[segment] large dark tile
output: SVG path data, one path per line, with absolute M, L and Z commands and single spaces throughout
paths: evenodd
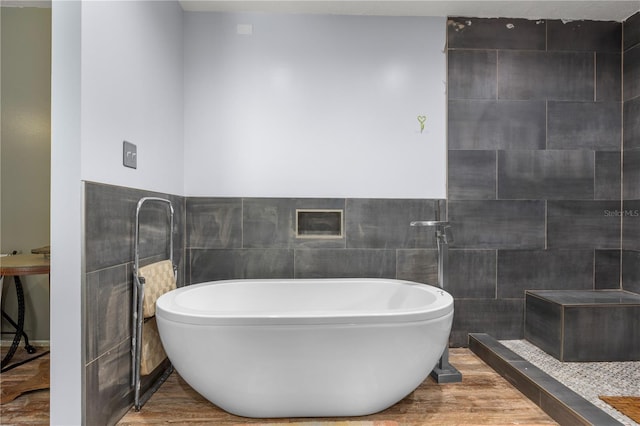
M 444 289 L 455 298 L 473 298 L 490 299 L 495 297 L 496 257 L 496 250 L 455 250 L 448 250 L 448 279 Z M 438 250 L 411 249 L 413 250 L 397 250 L 397 278 L 412 281 L 438 286 Z
M 594 154 L 590 151 L 563 151 L 559 150 L 531 151 L 520 150 L 516 151 L 498 151 L 498 199 L 593 199 L 594 193 Z
M 186 201 L 186 248 L 242 248 L 242 198 L 223 198 L 189 197 Z
M 600 102 L 605 101 L 620 101 L 622 98 L 622 55 L 619 53 L 596 53 L 596 101 Z
M 526 50 L 531 49 L 544 50 L 546 26 L 544 20 L 509 19 L 505 18 L 492 19 L 478 18 L 453 17 L 448 19 L 448 28 L 447 32 L 448 44 L 449 48 L 502 49 L 511 49 Z
M 252 198 L 243 200 L 243 216 L 242 220 L 243 232 L 243 248 L 290 248 L 295 240 L 295 201 L 292 199 L 260 198 Z
M 451 222 L 454 239 L 452 246 L 458 248 L 504 248 L 520 249 L 529 248 L 544 248 L 545 238 L 545 201 L 533 201 L 520 200 L 516 201 L 449 201 L 449 221 Z
M 86 397 L 85 420 L 86 425 L 113 425 L 133 406 L 133 394 L 130 382 L 132 363 L 131 364 L 130 342 L 125 342 L 108 351 L 101 357 L 87 364 L 85 368 Z
M 187 255 L 189 263 L 189 284 L 226 279 L 245 279 L 290 278 L 294 278 L 294 251 L 289 249 L 225 249 L 221 250 L 213 249 L 204 250 L 190 249 Z
M 410 222 L 415 221 L 434 220 L 437 213 L 438 203 L 442 204 L 440 208 L 441 221 L 446 219 L 445 203 L 438 200 L 422 199 L 348 199 L 346 203 L 346 248 L 435 248 L 434 228 L 427 228 L 411 227 Z
M 636 293 L 640 293 L 640 251 L 636 250 L 622 250 L 622 286 L 624 290 Z
M 505 51 L 498 55 L 498 98 L 509 100 L 553 100 L 594 101 L 594 87 L 595 71 L 593 53 L 583 52 L 543 52 Z
M 473 200 L 496 199 L 496 151 L 463 150 L 449 150 L 448 155 L 448 200 L 461 200 L 466 199 Z
M 86 273 L 131 261 L 134 257 L 134 235 L 136 208 L 138 201 L 143 197 L 153 196 L 170 199 L 174 206 L 174 255 L 176 263 L 180 263 L 180 258 L 183 246 L 184 212 L 182 197 L 168 195 L 122 187 L 87 182 L 85 186 L 85 256 Z M 139 247 L 140 258 L 162 255 L 168 258 L 168 237 L 169 211 L 165 203 L 149 202 L 142 206 L 139 217 L 140 226 Z
M 380 249 L 348 249 L 344 250 L 326 249 L 297 249 L 295 256 L 295 278 L 396 278 L 396 251 Z
M 549 201 L 547 207 L 547 244 L 549 248 L 574 248 L 578 249 L 587 248 L 610 249 L 620 248 L 620 219 L 618 215 L 620 205 L 619 201 Z
M 608 150 L 620 151 L 621 147 L 621 102 L 550 102 L 548 104 L 548 149 L 590 149 L 603 151 Z
M 551 51 L 555 50 L 576 51 L 620 52 L 620 48 L 622 40 L 622 25 L 620 22 L 608 21 L 591 21 L 579 20 L 573 21 L 551 20 L 547 20 L 547 49 Z
M 626 250 L 640 250 L 640 199 L 635 199 L 633 200 L 624 200 L 621 209 L 617 213 L 622 221 L 623 232 L 622 233 L 622 248 Z
M 494 50 L 448 50 L 448 76 L 447 87 L 449 99 L 496 99 L 497 57 L 497 52 Z
M 449 270 L 448 284 L 444 289 L 456 298 L 469 299 L 491 299 L 496 297 L 496 284 L 497 254 L 495 250 L 461 250 L 455 249 L 449 251 Z
M 397 255 L 396 275 L 397 279 L 412 281 L 433 285 L 438 285 L 438 254 L 437 249 L 398 249 Z
M 310 198 L 306 199 L 290 198 L 245 198 L 243 202 L 243 248 L 280 248 L 311 247 L 344 248 L 346 243 L 346 238 L 296 238 L 296 209 L 316 209 L 345 210 L 345 199 L 320 199 Z M 345 219 L 349 218 L 345 211 Z
M 612 151 L 610 152 L 595 152 L 595 169 L 594 192 L 594 198 L 597 200 L 620 200 L 621 194 L 621 152 Z
M 620 361 L 640 361 L 640 341 L 637 337 L 637 320 L 640 316 L 640 303 L 634 306 L 628 305 L 609 305 L 585 307 L 577 307 L 568 306 L 564 308 L 564 331 L 563 354 L 562 360 L 579 362 L 583 361 L 592 362 L 605 361 L 609 362 Z
M 562 306 L 558 304 L 550 302 L 531 293 L 527 293 L 525 299 L 525 311 L 524 338 L 544 351 L 558 359 L 562 357 L 561 351 L 562 345 Z
M 130 336 L 131 324 L 132 277 L 127 274 L 128 270 L 127 264 L 92 272 L 86 275 L 85 304 L 85 319 L 86 359 L 89 363 L 109 350 L 117 346 Z
M 595 263 L 594 280 L 594 289 L 619 289 L 621 286 L 621 250 L 595 250 L 595 255 L 594 259 Z
M 630 48 L 640 43 L 640 10 L 639 12 L 626 19 L 623 24 L 624 30 L 624 41 L 623 45 L 625 50 Z
M 534 289 L 593 289 L 593 271 L 594 267 L 592 250 L 499 250 L 498 254 L 497 289 L 498 298 L 524 298 L 524 291 Z
M 136 205 L 142 195 L 140 191 L 113 186 L 90 183 L 85 183 L 85 227 L 86 255 L 85 259 L 87 272 L 125 263 L 133 259 L 133 243 Z
M 624 120 L 623 124 L 624 146 L 624 150 L 640 148 L 640 97 L 624 102 Z
M 468 333 L 486 333 L 498 339 L 510 340 L 515 339 L 521 339 L 523 335 L 523 308 L 524 304 L 522 299 L 500 300 L 458 299 L 454 301 L 455 312 L 450 341 L 450 346 L 467 346 Z
M 448 141 L 450 150 L 463 150 L 467 149 L 486 150 L 515 149 L 545 149 L 546 139 L 546 106 L 544 101 L 514 101 L 450 100 L 448 106 Z
M 624 100 L 630 100 L 640 96 L 640 44 L 624 52 L 624 74 L 623 78 L 624 84 Z
M 624 150 L 623 167 L 624 172 L 623 175 L 624 182 L 623 189 L 623 199 L 626 200 L 640 199 L 640 148 L 630 148 Z

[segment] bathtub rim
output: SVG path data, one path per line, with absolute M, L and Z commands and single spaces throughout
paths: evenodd
M 212 326 L 238 326 L 303 325 L 307 326 L 318 325 L 357 325 L 403 323 L 430 321 L 446 317 L 453 314 L 454 308 L 453 297 L 441 288 L 426 284 L 403 280 L 383 278 L 307 278 L 301 279 L 287 278 L 279 279 L 243 279 L 210 281 L 191 285 L 178 288 L 161 296 L 156 303 L 156 315 L 164 320 L 193 325 Z M 308 282 L 320 283 L 326 281 L 351 283 L 364 282 L 373 282 L 378 283 L 389 282 L 394 284 L 413 287 L 411 291 L 426 291 L 435 297 L 435 301 L 428 305 L 410 309 L 396 309 L 389 311 L 357 311 L 353 312 L 335 311 L 315 311 L 311 314 L 296 312 L 266 314 L 262 313 L 254 314 L 243 312 L 241 314 L 219 313 L 208 311 L 197 311 L 186 309 L 175 302 L 175 297 L 183 292 L 203 287 L 225 284 L 260 283 L 273 283 L 282 281 L 303 283 Z

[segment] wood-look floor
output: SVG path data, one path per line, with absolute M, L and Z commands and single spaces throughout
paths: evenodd
M 49 398 L 50 394 L 49 390 L 37 390 L 22 395 L 10 402 L 0 405 L 0 424 L 4 426 L 15 425 L 22 425 L 31 424 L 36 425 L 49 424 Z M 49 362 L 49 355 L 47 354 L 35 360 L 22 365 L 6 372 L 0 374 L 0 389 L 3 391 L 12 388 L 17 384 L 21 384 L 40 374 L 40 368 L 45 364 Z M 48 351 L 49 347 L 37 347 L 35 354 L 28 354 L 24 348 L 24 343 L 22 343 L 9 363 L 13 364 L 21 361 L 44 353 Z M 4 344 L 0 349 L 0 354 L 3 358 L 9 348 Z
M 305 419 L 251 419 L 233 416 L 216 407 L 197 394 L 175 372 L 138 413 L 131 409 L 121 420 L 118 425 L 188 424 L 193 425 L 235 425 L 301 422 L 353 422 L 357 421 L 376 422 L 393 421 L 400 425 L 504 425 L 509 424 L 532 425 L 557 424 L 540 409 L 467 349 L 450 349 L 450 362 L 463 373 L 463 383 L 438 385 L 430 378 L 405 399 L 385 411 L 369 416 L 355 418 Z M 1 406 L 0 421 L 1 425 L 49 424 L 49 390 L 31 392 Z M 0 387 L 30 378 L 38 372 L 39 365 L 47 356 L 0 375 Z M 28 356 L 21 347 L 13 360 L 19 360 Z M 47 348 L 38 348 L 39 353 Z

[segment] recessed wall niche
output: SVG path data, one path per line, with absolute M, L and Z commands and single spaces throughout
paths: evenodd
M 343 210 L 339 209 L 320 210 L 318 209 L 296 209 L 296 238 L 343 238 Z

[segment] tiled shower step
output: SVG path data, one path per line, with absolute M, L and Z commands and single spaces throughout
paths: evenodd
M 620 290 L 526 290 L 525 295 L 525 315 L 524 338 L 561 361 L 579 362 L 618 361 L 640 361 L 640 341 L 637 337 L 636 321 L 640 314 L 640 295 Z
M 487 334 L 481 333 L 469 334 L 469 348 L 473 352 L 543 410 L 556 421 L 562 425 L 593 425 L 602 426 L 622 424 L 588 401 L 518 355 Z

